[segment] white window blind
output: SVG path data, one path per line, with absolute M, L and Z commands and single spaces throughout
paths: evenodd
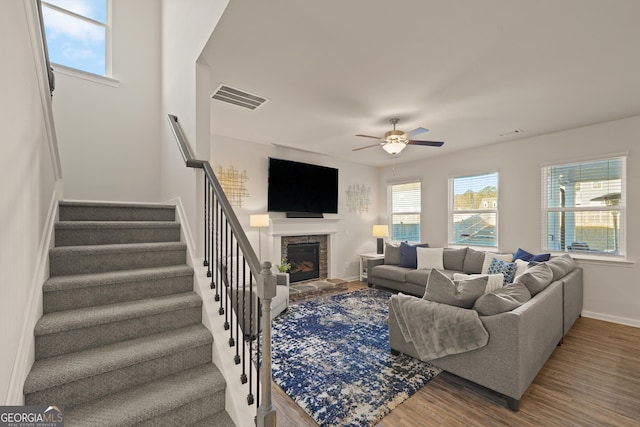
M 391 204 L 391 239 L 401 241 L 420 242 L 420 223 L 421 201 L 421 184 L 419 181 L 406 183 L 389 185 Z
M 42 8 L 49 58 L 52 63 L 102 76 L 110 75 L 110 68 L 108 51 L 109 39 L 108 0 L 43 0 Z
M 543 213 L 542 244 L 546 250 L 561 252 L 578 252 L 599 255 L 625 256 L 626 218 L 625 201 L 626 185 L 626 157 L 616 157 L 605 159 L 548 166 L 542 168 L 542 207 Z
M 498 172 L 485 174 L 450 178 L 449 183 L 449 243 L 457 245 L 497 247 L 498 205 Z

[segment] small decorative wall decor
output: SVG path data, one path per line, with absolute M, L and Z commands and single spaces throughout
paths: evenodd
M 215 174 L 223 189 L 231 205 L 238 207 L 242 207 L 243 198 L 249 197 L 249 192 L 245 185 L 248 180 L 248 176 L 246 170 L 238 170 L 233 165 L 226 167 L 219 165 L 215 167 Z
M 363 213 L 368 211 L 370 203 L 370 187 L 364 184 L 355 184 L 348 186 L 346 191 L 347 201 L 347 205 L 349 209 L 349 212 Z

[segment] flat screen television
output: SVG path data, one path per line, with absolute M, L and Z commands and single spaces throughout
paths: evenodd
M 322 217 L 322 213 L 338 213 L 338 169 L 316 165 L 274 158 L 269 158 L 268 189 L 268 212 L 286 212 L 288 217 Z

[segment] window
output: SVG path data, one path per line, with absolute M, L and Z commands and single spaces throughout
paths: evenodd
M 625 199 L 626 157 L 616 157 L 606 159 L 542 167 L 543 247 L 548 250 L 560 252 L 579 252 L 600 255 L 625 255 Z
M 498 195 L 498 172 L 479 175 L 450 178 L 449 183 L 449 244 L 472 246 L 482 246 L 497 247 Z
M 420 242 L 420 223 L 421 201 L 421 184 L 419 181 L 399 184 L 394 184 L 389 186 L 390 197 L 391 201 L 391 239 L 401 241 Z
M 107 53 L 108 41 L 108 30 L 109 26 L 107 8 L 107 0 L 43 0 L 42 5 L 43 15 L 49 58 L 52 63 L 72 68 L 105 77 L 110 70 Z

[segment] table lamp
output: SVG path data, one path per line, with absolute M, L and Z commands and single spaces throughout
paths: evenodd
M 377 237 L 377 254 L 384 254 L 384 238 L 389 236 L 388 225 L 373 225 L 372 233 L 373 237 Z

